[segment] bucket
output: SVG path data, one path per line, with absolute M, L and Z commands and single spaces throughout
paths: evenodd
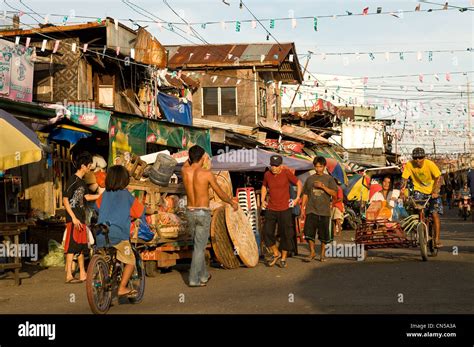
M 158 154 L 155 162 L 153 166 L 148 173 L 149 179 L 155 184 L 162 186 L 168 186 L 171 177 L 174 171 L 175 166 L 177 165 L 177 161 L 169 155 L 162 153 Z

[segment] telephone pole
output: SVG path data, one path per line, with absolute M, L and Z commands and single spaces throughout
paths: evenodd
M 470 86 L 469 77 L 466 73 L 467 81 L 467 111 L 468 123 L 467 121 L 468 129 L 468 151 L 471 157 L 472 157 L 473 153 L 472 143 L 472 139 L 471 120 L 471 110 L 470 91 Z

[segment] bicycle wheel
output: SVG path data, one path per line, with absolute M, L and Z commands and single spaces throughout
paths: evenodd
M 435 241 L 433 233 L 433 225 L 431 224 L 429 224 L 428 228 L 428 232 L 430 236 L 429 242 L 428 243 L 428 247 L 430 251 L 430 256 L 433 257 L 437 256 L 438 254 L 438 248 L 435 247 Z
M 112 292 L 110 288 L 109 266 L 103 256 L 99 255 L 94 255 L 90 262 L 87 270 L 86 289 L 89 305 L 93 313 L 98 314 L 104 314 L 109 310 L 112 299 Z
M 427 234 L 427 227 L 425 223 L 421 222 L 417 224 L 417 230 L 418 242 L 420 247 L 421 255 L 423 261 L 427 261 L 428 259 Z
M 129 302 L 136 304 L 140 303 L 143 300 L 145 288 L 145 268 L 144 263 L 139 253 L 135 249 L 133 250 L 136 260 L 136 264 L 135 269 L 130 279 L 128 284 L 128 288 L 133 289 L 137 291 L 137 295 L 129 298 Z

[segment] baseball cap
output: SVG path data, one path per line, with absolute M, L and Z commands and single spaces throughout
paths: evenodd
M 277 155 L 272 155 L 270 159 L 270 165 L 273 166 L 280 166 L 282 164 L 283 158 L 281 156 Z
M 425 157 L 425 152 L 423 148 L 419 147 L 416 147 L 412 152 L 412 158 L 415 159 L 421 159 Z

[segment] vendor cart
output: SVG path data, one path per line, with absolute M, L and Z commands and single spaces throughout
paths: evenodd
M 178 260 L 191 259 L 193 250 L 193 241 L 185 226 L 180 230 L 185 232 L 178 232 L 174 235 L 160 233 L 160 227 L 157 226 L 155 238 L 147 242 L 136 237 L 132 237 L 132 242 L 136 243 L 136 247 L 140 254 L 145 266 L 146 275 L 152 277 L 157 275 L 156 269 L 167 269 L 175 265 Z M 142 181 L 131 179 L 128 189 L 144 204 L 147 210 L 147 214 L 155 215 L 160 213 L 160 209 L 167 196 L 175 195 L 181 198 L 185 195 L 185 190 L 183 184 L 170 184 L 166 187 L 159 186 L 147 181 Z M 208 244 L 206 252 L 206 258 L 209 263 L 210 260 L 210 244 Z M 151 223 L 159 223 L 153 217 Z M 181 210 L 184 210 L 185 206 L 180 206 Z

